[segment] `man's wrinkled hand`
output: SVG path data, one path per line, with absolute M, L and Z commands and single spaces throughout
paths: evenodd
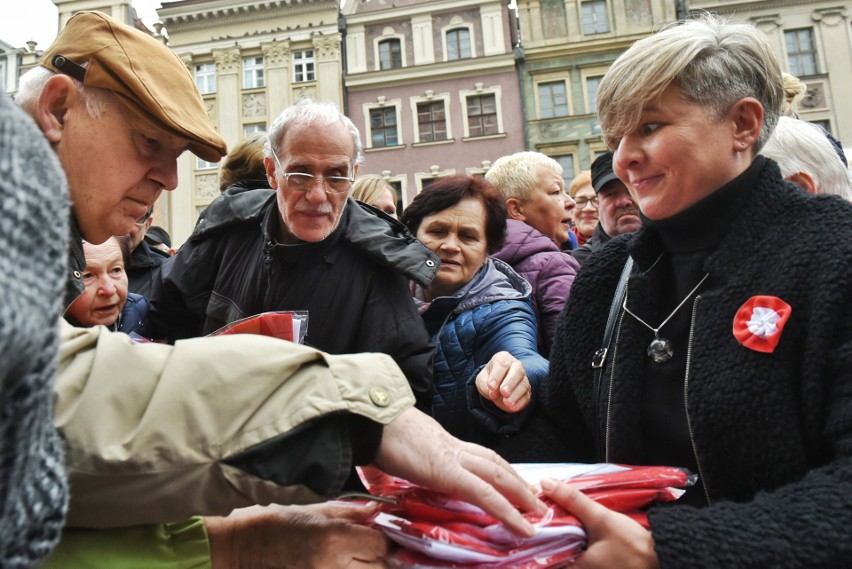
M 387 473 L 401 477 L 419 485 L 460 498 L 478 506 L 502 522 L 518 535 L 532 536 L 534 528 L 525 520 L 516 507 L 520 507 L 523 511 L 543 513 L 547 508 L 536 497 L 531 487 L 523 481 L 509 464 L 493 451 L 475 444 L 464 442 L 452 436 L 432 418 L 414 408 L 409 408 L 385 427 L 380 448 L 373 464 Z
M 257 506 L 236 510 L 225 518 L 205 518 L 211 549 L 212 569 L 292 569 L 385 568 L 384 558 L 388 551 L 388 542 L 380 531 L 362 525 L 378 511 L 375 505 L 362 506 L 338 504 L 318 504 L 309 506 Z

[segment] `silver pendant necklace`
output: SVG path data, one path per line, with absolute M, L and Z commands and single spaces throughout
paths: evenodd
M 654 338 L 650 343 L 646 351 L 647 355 L 656 363 L 663 363 L 673 358 L 674 352 L 671 341 L 666 338 L 659 336 L 659 332 L 699 288 L 705 281 L 709 277 L 710 273 L 706 273 L 698 283 L 663 321 L 658 327 L 653 327 L 627 308 L 628 291 L 625 291 L 625 296 L 622 305 L 623 310 L 654 333 Z

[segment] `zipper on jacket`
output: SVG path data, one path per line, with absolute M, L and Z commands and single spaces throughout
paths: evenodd
M 612 406 L 612 395 L 615 376 L 615 371 L 617 354 L 621 330 L 624 317 L 624 312 L 622 309 L 619 319 L 611 359 L 610 382 L 608 388 L 605 423 L 604 452 L 604 462 L 609 462 L 610 446 L 611 408 Z
M 266 279 L 264 296 L 263 309 L 265 310 L 269 310 L 270 296 L 272 288 L 271 279 L 272 275 L 271 274 L 272 270 L 271 268 L 273 260 L 271 254 L 271 250 L 274 245 L 272 241 L 267 241 L 264 253 L 264 266 Z
M 692 348 L 694 336 L 694 332 L 698 306 L 701 296 L 699 295 L 694 299 L 689 335 L 686 360 L 686 365 L 684 381 L 684 404 L 690 441 L 698 470 L 698 474 L 701 480 L 708 506 L 712 504 L 709 494 L 708 485 L 703 471 L 694 436 L 692 421 L 689 411 L 688 404 L 688 390 Z

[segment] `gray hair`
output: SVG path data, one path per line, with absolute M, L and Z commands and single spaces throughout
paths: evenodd
M 759 101 L 764 111 L 762 130 L 754 148 L 758 152 L 771 134 L 783 107 L 784 95 L 780 66 L 764 34 L 750 24 L 728 22 L 716 15 L 705 14 L 695 19 L 672 25 L 653 35 L 636 42 L 614 62 L 603 78 L 597 92 L 597 108 L 605 140 L 613 148 L 616 140 L 638 127 L 642 110 L 648 103 L 658 99 L 670 84 L 677 85 L 684 99 L 708 109 L 720 119 L 736 102 L 746 97 L 753 97 Z
M 267 157 L 272 158 L 277 155 L 280 149 L 280 143 L 289 128 L 296 125 L 307 125 L 319 120 L 328 125 L 338 121 L 342 123 L 352 138 L 354 148 L 353 165 L 364 163 L 363 147 L 361 142 L 359 130 L 349 118 L 343 114 L 335 104 L 325 101 L 321 102 L 308 98 L 300 98 L 295 104 L 284 109 L 274 120 L 269 130 L 267 140 L 264 146 L 264 153 Z
M 58 74 L 53 71 L 41 66 L 36 66 L 20 77 L 18 91 L 15 97 L 15 102 L 31 115 L 35 114 L 38 100 L 48 80 Z M 86 86 L 76 79 L 69 77 L 74 84 L 81 97 L 84 101 L 87 114 L 93 118 L 99 117 L 114 99 L 115 95 L 109 90 Z M 83 64 L 83 68 L 88 66 L 88 61 Z
M 806 172 L 814 179 L 818 193 L 838 195 L 852 202 L 852 182 L 849 171 L 843 163 L 834 147 L 827 137 L 825 132 L 820 126 L 790 117 L 782 116 L 779 120 L 774 132 L 761 151 L 761 154 L 777 162 L 783 177 L 787 178 L 798 172 Z
M 521 200 L 527 200 L 533 198 L 533 192 L 538 182 L 538 168 L 543 167 L 560 176 L 563 170 L 561 164 L 552 158 L 539 152 L 529 151 L 523 151 L 499 158 L 491 166 L 484 176 L 487 181 L 501 191 L 506 198 L 513 198 Z

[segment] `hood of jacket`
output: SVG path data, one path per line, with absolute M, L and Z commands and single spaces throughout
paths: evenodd
M 348 242 L 376 262 L 400 273 L 421 286 L 427 286 L 435 276 L 440 263 L 439 258 L 416 238 L 403 224 L 371 206 L 356 201 L 349 196 L 340 223 L 340 234 L 336 231 L 327 239 L 342 239 Z M 264 217 L 273 208 L 277 214 L 276 191 L 268 188 L 254 189 L 232 186 L 216 199 L 203 211 L 189 240 L 201 241 L 207 237 L 241 224 L 263 224 Z
M 521 261 L 535 254 L 545 252 L 559 252 L 560 250 L 552 240 L 531 226 L 520 220 L 508 219 L 505 243 L 503 247 L 492 256 L 514 266 Z
M 529 301 L 532 291 L 531 285 L 504 261 L 488 257 L 485 264 L 471 281 L 449 296 L 437 297 L 427 304 L 423 299 L 423 289 L 415 289 L 414 294 L 415 302 L 420 310 L 430 334 L 434 334 L 437 326 L 451 315 L 457 315 L 482 305 L 509 299 Z

